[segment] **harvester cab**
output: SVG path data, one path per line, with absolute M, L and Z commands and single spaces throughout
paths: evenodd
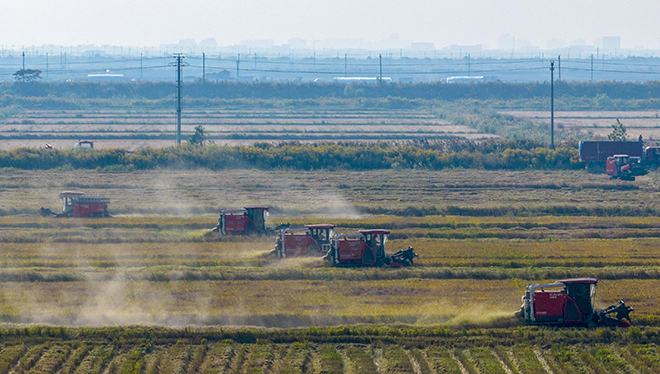
M 330 239 L 333 235 L 333 231 L 334 225 L 330 224 L 319 224 L 315 225 L 307 225 L 303 228 L 292 229 L 290 228 L 283 228 L 279 231 L 274 251 L 279 258 L 301 256 L 306 256 L 311 254 L 318 255 L 328 252 L 330 248 Z
M 243 234 L 262 234 L 266 232 L 265 220 L 269 207 L 259 206 L 252 206 L 241 209 L 227 209 L 222 211 L 218 220 L 218 224 L 212 231 L 218 231 L 221 235 Z
M 84 192 L 70 191 L 65 191 L 60 193 L 59 197 L 63 205 L 62 213 L 55 213 L 47 208 L 41 208 L 41 216 L 60 217 L 108 217 L 110 216 L 107 209 L 107 204 L 110 203 L 110 199 L 103 196 L 87 196 Z
M 590 321 L 596 325 L 625 327 L 630 326 L 629 313 L 633 311 L 633 307 L 627 307 L 622 300 L 618 306 L 613 305 L 596 312 L 594 307 L 595 291 L 598 280 L 594 278 L 574 278 L 559 280 L 551 284 L 541 284 L 529 285 L 522 299 L 523 303 L 521 307 L 520 314 L 526 324 L 533 325 L 589 326 Z M 616 312 L 616 318 L 611 316 Z
M 333 266 L 381 266 L 385 263 L 386 259 L 384 248 L 390 230 L 362 230 L 357 234 L 341 234 L 334 237 L 331 241 L 331 247 L 327 257 L 331 262 Z
M 334 235 L 334 230 L 335 225 L 331 224 L 313 224 L 304 226 L 309 230 L 309 234 L 317 244 L 321 253 L 326 253 L 330 250 L 331 246 L 331 239 Z

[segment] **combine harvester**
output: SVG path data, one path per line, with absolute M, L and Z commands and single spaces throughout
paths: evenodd
M 644 175 L 648 173 L 648 167 L 641 163 L 640 157 L 634 157 L 626 155 L 615 155 L 607 157 L 606 166 L 606 174 L 609 175 L 611 179 L 619 179 L 629 181 L 634 181 L 636 176 Z
M 619 305 L 611 305 L 599 311 L 594 308 L 595 291 L 598 280 L 594 278 L 575 278 L 559 280 L 551 284 L 541 284 L 529 285 L 522 299 L 523 303 L 519 315 L 527 325 L 588 326 L 592 324 L 597 326 L 630 327 L 630 314 L 634 308 L 625 305 L 624 301 L 619 301 Z
M 281 225 L 277 236 L 275 249 L 272 251 L 280 258 L 293 257 L 314 255 L 320 256 L 328 252 L 331 247 L 331 239 L 334 235 L 333 230 L 335 226 L 332 224 L 314 224 L 312 225 L 305 225 L 305 227 L 296 229 L 288 228 L 288 225 Z
M 379 267 L 385 265 L 395 267 L 414 266 L 413 259 L 418 256 L 410 246 L 408 249 L 402 249 L 390 256 L 385 253 L 384 246 L 391 231 L 382 229 L 374 229 L 372 230 L 360 230 L 358 234 L 343 234 L 337 235 L 332 239 L 330 250 L 324 258 L 330 261 L 332 266 L 341 267 L 355 267 L 374 266 Z
M 388 265 L 394 267 L 413 266 L 414 257 L 418 257 L 411 246 L 406 249 L 402 249 L 391 255 L 386 254 L 384 248 L 390 231 L 381 229 L 371 230 L 362 230 L 357 234 L 334 234 L 335 224 L 310 224 L 300 228 L 290 228 L 288 223 L 283 223 L 274 228 L 268 228 L 265 223 L 266 215 L 269 207 L 263 206 L 252 206 L 241 209 L 223 210 L 218 220 L 218 224 L 212 231 L 217 232 L 221 235 L 269 235 L 277 232 L 275 248 L 271 251 L 279 258 L 310 256 L 321 256 L 331 262 L 332 266 L 350 267 L 377 266 Z
M 76 217 L 110 217 L 106 205 L 110 203 L 110 199 L 103 196 L 86 196 L 84 192 L 65 191 L 60 193 L 59 197 L 63 204 L 63 209 L 61 213 L 56 213 L 49 209 L 41 207 L 40 212 L 43 217 Z
M 363 230 L 356 234 L 344 234 L 334 235 L 333 230 L 335 226 L 331 224 L 314 224 L 307 225 L 303 228 L 293 228 L 283 227 L 279 232 L 273 252 L 280 258 L 293 257 L 326 255 L 322 258 L 330 261 L 333 266 L 348 267 L 378 266 L 389 265 L 395 267 L 412 266 L 414 257 L 417 257 L 412 248 L 402 249 L 390 256 L 385 253 L 384 246 L 387 240 L 388 230 Z
M 265 206 L 250 206 L 239 209 L 223 209 L 218 220 L 218 225 L 212 231 L 220 233 L 222 235 L 239 235 L 262 234 L 267 234 L 271 231 L 266 227 L 265 221 L 269 208 Z

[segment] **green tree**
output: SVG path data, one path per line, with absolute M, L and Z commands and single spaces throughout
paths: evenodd
M 189 136 L 188 139 L 188 143 L 193 145 L 204 146 L 207 141 L 208 136 L 206 132 L 205 133 L 205 128 L 201 125 L 199 125 L 194 128 L 195 129 L 195 133 Z
M 13 74 L 14 78 L 18 81 L 29 82 L 33 82 L 41 78 L 40 73 L 41 75 L 41 70 L 35 69 L 20 69 Z
M 622 123 L 617 119 L 617 121 L 616 119 L 617 124 L 612 125 L 613 130 L 611 134 L 608 135 L 608 139 L 612 141 L 626 141 L 627 139 L 627 134 L 626 129 Z

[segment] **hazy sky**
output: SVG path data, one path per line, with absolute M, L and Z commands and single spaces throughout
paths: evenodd
M 378 41 L 398 32 L 401 39 L 435 43 L 438 48 L 451 44 L 484 44 L 495 49 L 500 34 L 508 33 L 519 39 L 527 39 L 544 48 L 548 39 L 584 40 L 589 44 L 603 36 L 621 36 L 622 47 L 644 45 L 648 48 L 660 48 L 660 1 L 656 0 L 450 0 L 269 0 L 237 0 L 233 1 L 205 0 L 3 0 L 0 15 L 0 44 L 19 47 L 46 44 L 100 44 L 143 46 L 156 46 L 190 38 L 199 41 L 208 37 L 216 38 L 219 45 L 235 44 L 247 39 L 273 39 L 277 45 L 295 37 L 320 40 L 331 38 L 361 38 L 367 41 Z

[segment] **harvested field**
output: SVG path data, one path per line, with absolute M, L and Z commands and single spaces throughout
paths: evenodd
M 555 125 L 558 130 L 565 129 L 569 131 L 581 133 L 588 139 L 591 137 L 598 137 L 605 138 L 612 132 L 612 125 L 616 124 L 617 118 L 626 128 L 629 136 L 636 139 L 641 134 L 645 139 L 652 140 L 656 140 L 660 139 L 660 113 L 657 109 L 647 111 L 555 111 Z M 532 119 L 534 123 L 550 125 L 550 111 L 516 111 L 504 110 L 499 113 Z
M 369 141 L 395 139 L 438 139 L 457 138 L 480 139 L 494 137 L 487 134 L 480 134 L 468 126 L 454 125 L 426 111 L 384 109 L 380 110 L 336 109 L 265 110 L 185 110 L 182 120 L 182 132 L 190 135 L 198 125 L 204 126 L 211 139 L 221 144 L 241 144 L 248 140 L 289 140 L 320 141 L 360 140 Z M 148 146 L 153 147 L 172 145 L 176 119 L 174 111 L 166 110 L 127 110 L 27 110 L 15 115 L 0 119 L 0 131 L 12 140 L 0 140 L 0 150 L 28 146 L 42 146 L 46 142 L 57 148 L 66 149 L 72 147 L 74 141 L 81 138 L 95 140 L 95 147 L 103 149 L 117 147 L 133 150 Z
M 109 207 L 111 214 L 160 214 L 182 216 L 205 214 L 217 215 L 222 208 L 232 208 L 253 204 L 265 204 L 272 207 L 273 219 L 290 219 L 301 214 L 307 216 L 319 214 L 336 218 L 355 218 L 365 214 L 414 215 L 438 214 L 476 216 L 543 216 L 548 215 L 643 216 L 660 214 L 660 180 L 656 171 L 640 178 L 633 183 L 610 179 L 600 174 L 589 174 L 584 171 L 487 171 L 475 169 L 462 170 L 458 169 L 440 171 L 408 170 L 347 171 L 225 170 L 213 172 L 207 170 L 173 171 L 109 172 L 89 170 L 64 171 L 60 170 L 38 171 L 8 169 L 0 171 L 0 215 L 37 214 L 40 207 L 59 207 L 58 192 L 65 190 L 83 190 L 88 194 L 103 194 L 113 200 Z
M 439 373 L 446 372 L 565 373 L 587 367 L 590 372 L 653 372 L 658 364 L 655 350 L 660 322 L 660 273 L 658 199 L 657 175 L 651 173 L 632 184 L 610 180 L 581 171 L 567 172 L 523 171 L 519 172 L 394 170 L 363 172 L 325 171 L 303 172 L 253 170 L 116 172 L 55 170 L 40 172 L 7 169 L 0 171 L 0 247 L 0 336 L 0 372 L 158 372 Z M 269 253 L 275 244 L 272 236 L 222 238 L 211 232 L 221 208 L 272 203 L 268 226 L 288 220 L 293 226 L 316 222 L 333 222 L 337 232 L 352 233 L 363 228 L 392 229 L 392 240 L 385 245 L 388 254 L 411 245 L 420 256 L 412 268 L 334 268 L 318 257 L 278 259 Z M 635 308 L 632 329 L 585 329 L 524 327 L 514 316 L 526 285 L 573 277 L 599 277 L 596 308 L 624 300 Z M 37 217 L 38 206 L 57 207 L 57 193 L 70 188 L 111 197 L 111 219 L 59 219 Z M 254 330 L 242 330 L 236 326 L 259 326 Z

